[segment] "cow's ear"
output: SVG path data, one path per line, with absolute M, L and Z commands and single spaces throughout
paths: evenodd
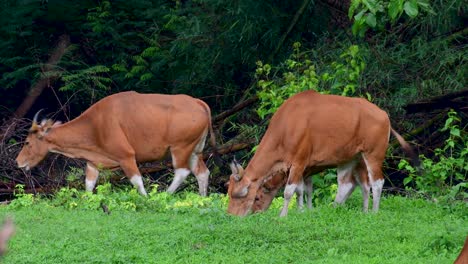
M 233 184 L 233 186 L 229 186 L 231 189 L 232 187 L 232 196 L 236 198 L 241 198 L 246 197 L 249 192 L 249 189 L 251 185 L 251 181 L 248 179 L 242 179 L 244 180 L 234 181 L 229 184 Z
M 42 137 L 48 134 L 52 128 L 59 126 L 61 123 L 60 121 L 54 122 L 53 120 L 49 119 L 42 121 L 40 127 L 40 136 L 42 136 Z
M 249 190 L 250 184 L 248 184 L 242 187 L 237 190 L 235 190 L 232 192 L 232 196 L 236 198 L 241 198 L 246 197 L 249 192 Z

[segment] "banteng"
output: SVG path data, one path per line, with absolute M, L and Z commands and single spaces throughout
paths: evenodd
M 34 118 L 24 146 L 16 160 L 19 167 L 29 169 L 37 165 L 45 157 L 48 152 L 60 153 L 68 157 L 87 160 L 86 173 L 86 189 L 91 192 L 94 188 L 99 174 L 98 169 L 116 169 L 120 167 L 133 184 L 142 195 L 146 195 L 141 175 L 137 166 L 137 162 L 144 162 L 162 159 L 169 150 L 171 154 L 172 164 L 175 169 L 175 177 L 168 189 L 168 193 L 174 193 L 191 171 L 198 179 L 199 191 L 202 196 L 207 194 L 209 172 L 201 156 L 208 130 L 211 134 L 210 141 L 214 148 L 215 141 L 212 129 L 210 108 L 203 101 L 184 95 L 141 94 L 134 92 L 122 92 L 104 98 L 93 105 L 78 117 L 71 121 L 63 124 L 44 119 L 41 123 L 37 123 L 37 113 Z
M 358 183 L 361 188 L 363 199 L 363 211 L 368 212 L 368 206 L 370 186 L 368 182 L 368 173 L 364 161 L 361 159 L 352 172 L 342 176 L 338 181 L 338 189 L 342 190 L 347 188 L 340 187 L 340 185 L 351 185 L 351 190 L 346 193 L 337 193 L 335 200 L 335 204 L 341 204 L 345 202 Z M 286 173 L 282 172 L 279 172 L 266 181 L 258 190 L 252 208 L 252 212 L 261 212 L 267 210 L 280 188 L 286 185 L 287 180 Z M 298 209 L 302 211 L 304 200 L 304 191 L 306 195 L 307 205 L 308 210 L 312 208 L 312 193 L 313 189 L 312 182 L 312 175 L 316 174 L 326 169 L 326 167 L 309 167 L 304 173 L 304 182 L 299 184 L 295 191 L 297 200 Z M 286 215 L 288 210 L 287 204 L 281 209 L 281 215 Z M 236 173 L 240 168 L 238 164 L 236 170 L 232 173 Z
M 309 168 L 324 167 L 337 167 L 339 181 L 352 173 L 361 158 L 364 161 L 368 172 L 368 180 L 373 196 L 373 210 L 378 212 L 381 193 L 384 182 L 382 171 L 382 165 L 388 145 L 390 133 L 394 134 L 404 149 L 411 154 L 411 149 L 407 142 L 395 131 L 391 128 L 388 114 L 365 99 L 320 94 L 314 91 L 306 91 L 295 95 L 284 102 L 273 116 L 255 154 L 244 171 L 231 175 L 228 191 L 229 198 L 228 213 L 242 216 L 248 214 L 251 209 L 260 186 L 273 175 L 282 172 L 288 174 L 284 194 L 286 208 L 298 185 L 302 184 L 304 172 Z M 338 197 L 348 197 L 353 188 L 352 184 L 339 184 Z

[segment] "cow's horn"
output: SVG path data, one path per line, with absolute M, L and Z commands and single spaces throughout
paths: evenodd
M 32 123 L 37 125 L 37 119 L 40 113 L 43 109 L 41 109 L 34 115 Z

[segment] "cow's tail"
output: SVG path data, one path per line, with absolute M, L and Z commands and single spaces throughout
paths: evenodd
M 222 161 L 220 157 L 219 153 L 217 149 L 216 142 L 216 137 L 213 129 L 212 122 L 211 110 L 210 108 L 205 102 L 201 101 L 203 106 L 204 106 L 206 113 L 207 111 L 208 120 L 209 124 L 208 122 L 209 135 L 210 134 L 209 142 L 212 148 L 212 152 L 214 159 L 215 163 L 217 166 L 221 166 L 223 162 Z
M 392 128 L 391 127 L 391 132 L 395 137 L 400 144 L 402 148 L 409 157 L 411 158 L 413 166 L 415 166 L 419 171 L 421 168 L 421 164 L 420 160 L 418 156 L 414 151 L 413 149 L 405 139 L 397 132 Z

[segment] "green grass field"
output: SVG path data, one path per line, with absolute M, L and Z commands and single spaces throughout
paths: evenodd
M 109 215 L 98 209 L 70 208 L 53 205 L 49 202 L 39 202 L 29 206 L 20 207 L 6 206 L 0 208 L 0 216 L 12 215 L 17 226 L 16 234 L 9 243 L 9 252 L 3 259 L 3 263 L 399 263 L 453 263 L 461 248 L 468 231 L 468 212 L 466 204 L 448 208 L 423 200 L 391 196 L 382 198 L 381 211 L 377 214 L 360 212 L 360 194 L 356 193 L 344 207 L 333 208 L 327 204 L 302 213 L 293 208 L 286 218 L 278 218 L 280 200 L 275 202 L 267 212 L 242 218 L 226 215 L 225 202 L 207 203 L 199 208 L 189 207 L 183 210 L 175 208 L 164 210 L 143 209 L 129 210 L 113 210 Z M 222 198 L 215 196 L 214 200 Z

